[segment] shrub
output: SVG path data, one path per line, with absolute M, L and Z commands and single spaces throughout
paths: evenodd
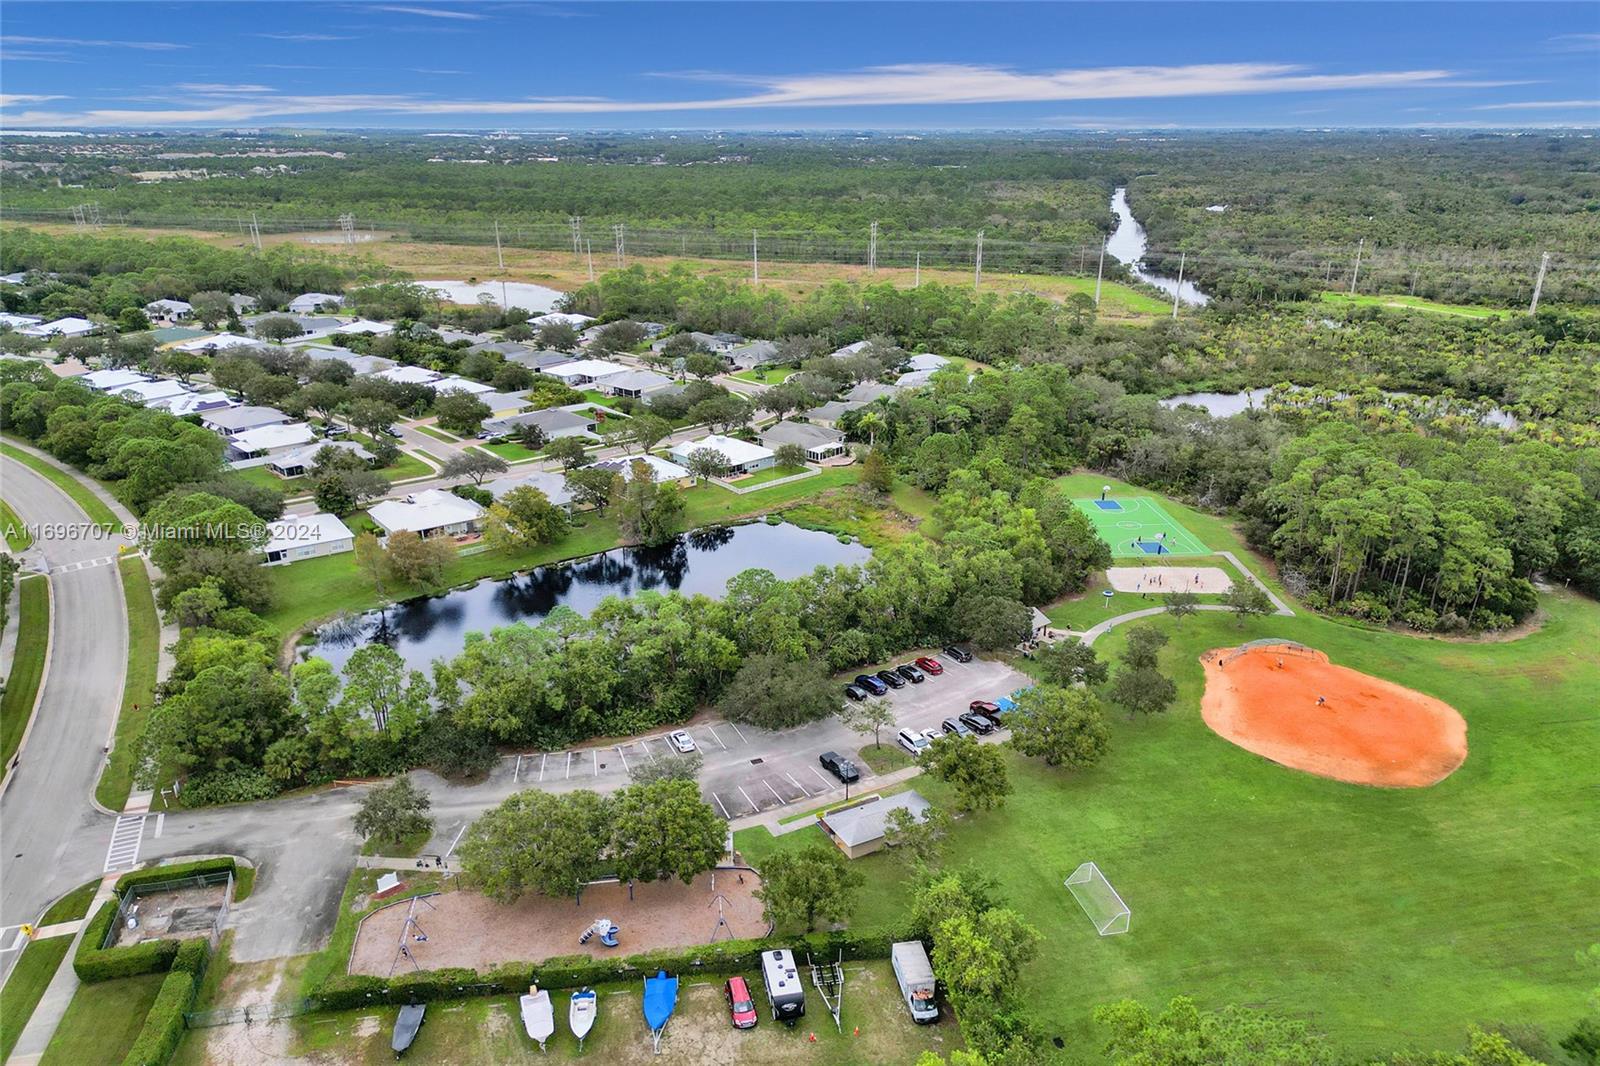
M 179 942 L 174 940 L 153 940 L 126 947 L 100 948 L 116 917 L 117 900 L 107 900 L 84 931 L 74 958 L 74 970 L 81 982 L 91 983 L 144 974 L 162 972 L 170 969 L 179 947 Z
M 185 1032 L 185 1014 L 194 1005 L 199 978 L 196 974 L 187 970 L 174 969 L 163 982 L 141 1030 L 130 1051 L 123 1061 L 123 1066 L 167 1066 L 175 1052 Z M 206 946 L 204 941 L 196 941 L 201 947 Z
M 274 797 L 281 791 L 280 784 L 260 769 L 194 775 L 185 782 L 181 797 L 185 807 L 200 807 L 262 800 Z
M 214 858 L 162 865 L 125 874 L 116 882 L 115 891 L 119 893 L 131 886 L 181 879 L 215 873 L 228 872 L 237 875 L 236 860 L 228 855 Z

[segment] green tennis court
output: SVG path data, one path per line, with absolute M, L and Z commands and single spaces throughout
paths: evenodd
M 1081 499 L 1073 501 L 1089 518 L 1099 535 L 1110 547 L 1113 558 L 1161 556 L 1187 556 L 1212 554 L 1208 547 L 1169 515 L 1153 497 L 1108 498 L 1107 500 Z

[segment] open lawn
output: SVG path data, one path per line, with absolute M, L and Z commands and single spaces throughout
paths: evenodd
M 20 553 L 32 545 L 33 537 L 13 509 L 4 500 L 0 500 L 0 526 L 3 526 L 5 544 L 12 553 Z
M 1513 312 L 1506 309 L 1471 305 L 1449 304 L 1406 295 L 1373 295 L 1323 292 L 1322 302 L 1333 305 L 1358 306 L 1376 306 L 1388 309 L 1421 311 L 1438 314 L 1484 319 L 1509 317 Z
M 779 466 L 775 465 L 729 482 L 736 488 L 746 489 L 773 481 L 805 473 L 809 468 L 805 466 Z
M 5 691 L 0 697 L 0 766 L 7 766 L 22 741 L 37 696 L 48 651 L 50 632 L 50 598 L 47 578 L 38 575 L 24 578 L 18 583 L 19 599 L 17 641 L 10 673 L 5 680 Z
M 63 896 L 49 907 L 39 922 L 40 927 L 81 919 L 87 915 L 89 907 L 100 885 L 98 878 L 82 885 Z
M 153 705 L 160 650 L 160 624 L 147 571 L 141 558 L 127 557 L 118 561 L 128 616 L 128 661 L 121 708 L 117 722 L 114 747 L 96 789 L 96 798 L 109 809 L 120 810 L 126 802 L 132 788 L 137 740 L 142 733 Z
M 9 1056 L 49 983 L 71 945 L 73 938 L 69 935 L 34 941 L 24 948 L 0 992 L 0 1062 Z
M 122 524 L 111 510 L 99 497 L 70 474 L 52 464 L 7 443 L 0 443 L 0 455 L 26 465 L 64 490 L 84 511 L 92 522 L 110 528 L 119 528 Z
M 413 428 L 424 435 L 448 443 L 460 443 L 463 439 L 441 429 L 427 425 L 418 425 Z
M 517 442 L 508 440 L 500 443 L 483 443 L 476 445 L 480 449 L 493 454 L 509 463 L 515 463 L 533 460 L 541 456 L 539 451 L 529 449 Z
M 86 1064 L 119 1063 L 127 1053 L 138 1035 L 166 974 L 156 973 L 79 986 L 41 1060 L 41 1066 L 82 1066 Z
M 233 471 L 236 475 L 255 485 L 279 489 L 288 497 L 309 494 L 313 488 L 312 477 L 283 478 L 271 473 L 264 465 Z M 395 462 L 388 466 L 377 468 L 377 472 L 391 482 L 426 476 L 433 473 L 432 469 L 419 459 L 403 452 Z
M 793 367 L 774 367 L 740 371 L 733 373 L 732 377 L 741 380 L 766 385 L 777 385 L 799 371 Z

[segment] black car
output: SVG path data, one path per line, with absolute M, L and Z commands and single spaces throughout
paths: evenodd
M 896 689 L 904 688 L 907 683 L 905 679 L 898 674 L 889 670 L 882 670 L 877 672 L 874 676 L 890 688 Z
M 988 735 L 997 728 L 996 723 L 984 715 L 969 711 L 959 715 L 959 721 L 965 724 L 971 730 L 981 735 Z
M 853 701 L 861 701 L 867 698 L 867 692 L 856 684 L 849 683 L 844 686 L 844 691 L 847 698 Z
M 824 752 L 818 759 L 823 768 L 832 773 L 843 783 L 852 783 L 858 781 L 860 777 L 859 771 L 850 760 L 833 751 Z
M 905 664 L 896 668 L 895 672 L 908 681 L 914 683 L 921 683 L 925 680 L 925 676 L 923 672 L 913 664 Z
M 973 659 L 972 654 L 963 647 L 952 645 L 944 649 L 944 654 L 949 657 L 961 663 L 970 663 Z
M 973 735 L 973 731 L 966 726 L 959 717 L 951 717 L 945 719 L 942 724 L 943 732 L 960 737 L 969 737 Z
M 887 693 L 888 687 L 876 677 L 866 674 L 862 674 L 855 677 L 854 684 L 874 696 L 882 696 Z

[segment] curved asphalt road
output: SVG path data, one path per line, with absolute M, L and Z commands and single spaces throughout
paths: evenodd
M 24 523 L 59 527 L 66 535 L 36 535 L 34 545 L 21 557 L 26 572 L 49 568 L 52 598 L 50 660 L 34 725 L 0 806 L 0 926 L 29 922 L 56 896 L 100 874 L 112 821 L 91 799 L 104 758 L 103 749 L 119 712 L 127 655 L 127 635 L 122 588 L 115 561 L 119 547 L 130 543 L 119 531 L 114 535 L 88 531 L 88 519 L 64 491 L 19 462 L 0 458 L 0 490 Z M 98 853 L 87 840 L 100 841 Z

